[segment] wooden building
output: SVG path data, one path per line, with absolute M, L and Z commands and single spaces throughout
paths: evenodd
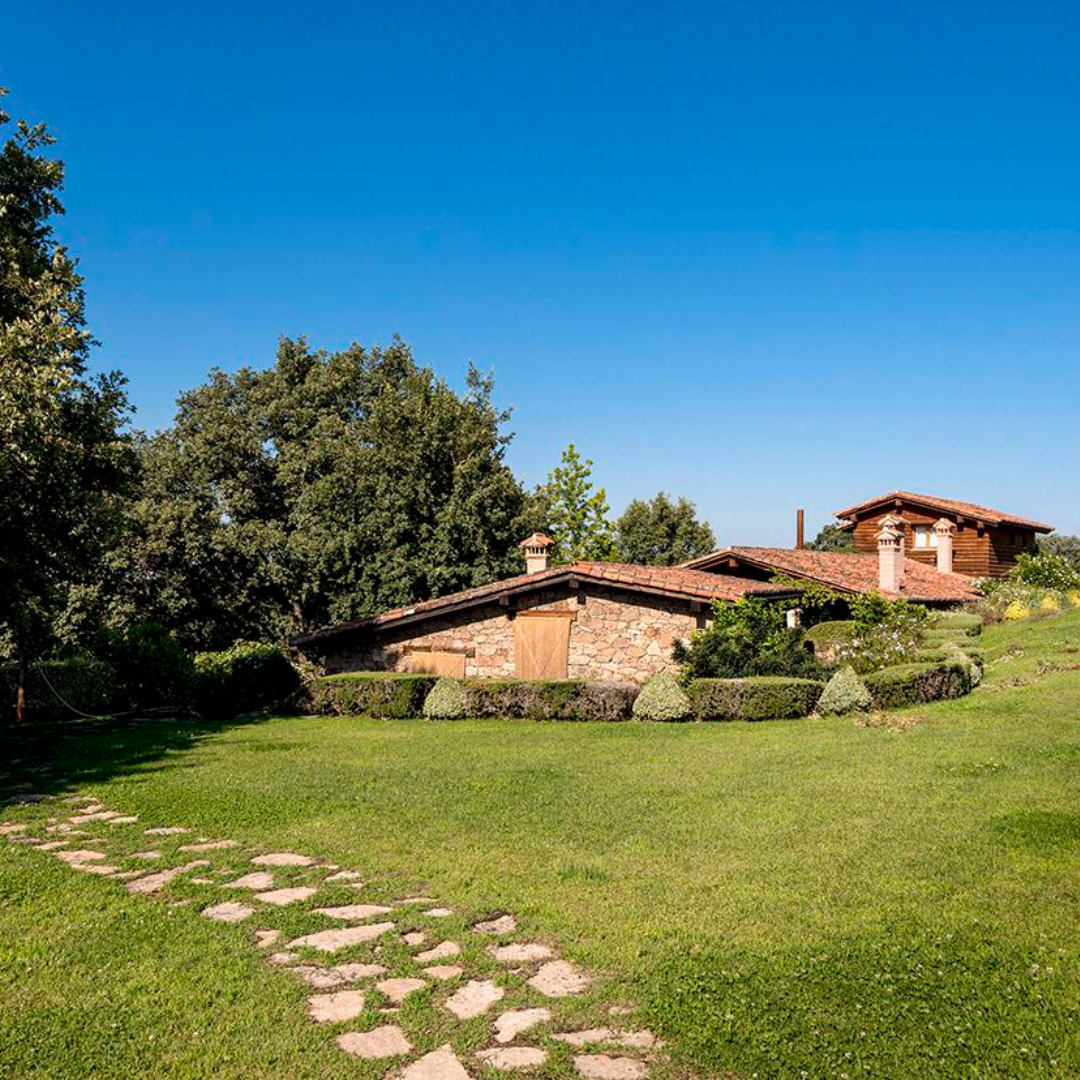
M 902 519 L 906 527 L 906 557 L 928 565 L 935 565 L 937 540 L 933 527 L 942 517 L 954 524 L 952 569 L 958 573 L 978 577 L 1002 577 L 1013 567 L 1019 554 L 1025 552 L 1034 553 L 1037 535 L 1053 531 L 1052 525 L 1026 519 L 1010 513 L 971 503 L 902 491 L 893 491 L 836 512 L 836 516 L 851 533 L 856 551 L 870 553 L 878 551 L 877 537 L 886 516 Z

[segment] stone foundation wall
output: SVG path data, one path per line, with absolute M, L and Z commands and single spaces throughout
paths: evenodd
M 565 610 L 573 613 L 569 638 L 568 677 L 594 681 L 643 682 L 660 671 L 676 671 L 670 652 L 675 638 L 687 638 L 693 629 L 706 626 L 707 611 L 692 613 L 689 601 L 648 596 L 584 583 L 575 591 L 566 588 L 542 590 L 526 598 L 517 597 L 518 610 Z M 410 671 L 411 650 L 424 649 L 464 652 L 466 677 L 513 677 L 515 673 L 513 616 L 497 602 L 383 633 L 366 640 L 347 643 L 325 657 L 328 671 L 375 670 Z

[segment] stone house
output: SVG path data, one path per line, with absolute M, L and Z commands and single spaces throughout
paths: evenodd
M 789 608 L 797 605 L 799 592 L 791 587 L 686 568 L 583 562 L 555 567 L 549 565 L 550 538 L 536 533 L 523 543 L 527 573 L 387 613 L 302 635 L 294 644 L 320 660 L 329 672 L 376 670 L 435 673 L 442 675 L 643 682 L 661 671 L 676 670 L 670 654 L 675 640 L 709 624 L 713 601 L 735 601 L 745 596 L 769 597 Z

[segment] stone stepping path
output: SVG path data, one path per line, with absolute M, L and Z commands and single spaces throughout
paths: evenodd
M 306 919 L 311 930 L 282 944 L 282 931 L 264 926 L 250 932 L 253 946 L 264 951 L 268 961 L 308 985 L 307 1014 L 313 1024 L 335 1026 L 396 1012 L 413 995 L 426 991 L 418 1006 L 461 1022 L 487 1025 L 488 1041 L 463 1062 L 448 1043 L 424 1054 L 415 1049 L 405 1027 L 385 1022 L 367 1030 L 334 1032 L 334 1041 L 343 1053 L 361 1059 L 387 1063 L 387 1080 L 466 1080 L 484 1069 L 524 1073 L 544 1067 L 554 1043 L 574 1049 L 573 1066 L 580 1080 L 646 1080 L 651 1059 L 664 1045 L 649 1031 L 619 1030 L 611 1025 L 553 1032 L 560 999 L 572 999 L 590 989 L 594 979 L 543 942 L 512 940 L 470 944 L 436 936 L 430 945 L 428 931 L 416 928 L 416 921 L 454 919 L 456 910 L 427 895 L 404 896 L 389 903 L 332 903 L 344 889 L 363 889 L 365 875 L 300 853 L 280 851 L 252 855 L 246 873 L 199 857 L 183 861 L 185 855 L 206 855 L 242 848 L 236 839 L 199 837 L 176 845 L 173 856 L 161 849 L 111 854 L 109 835 L 113 826 L 133 825 L 139 817 L 105 807 L 99 800 L 88 800 L 64 821 L 50 817 L 45 833 L 59 834 L 60 840 L 36 836 L 25 823 L 0 823 L 0 836 L 52 855 L 76 871 L 121 880 L 130 893 L 154 898 L 176 886 L 212 887 L 200 904 L 194 897 L 166 898 L 171 908 L 198 903 L 198 916 L 221 924 L 238 924 L 276 909 L 289 909 L 294 935 Z M 519 930 L 515 915 L 504 912 L 464 926 L 480 937 L 507 939 Z M 330 955 L 350 948 L 364 948 L 386 963 L 363 960 L 334 964 L 311 963 L 305 956 L 312 952 Z M 178 837 L 191 833 L 190 827 L 172 825 L 143 828 L 145 836 Z M 632 1014 L 633 1006 L 611 1005 L 606 1010 L 610 1017 Z M 244 896 L 206 902 L 220 888 Z M 416 975 L 403 974 L 402 963 L 415 965 Z M 402 962 L 402 944 L 415 951 Z M 552 1006 L 529 1004 L 538 995 Z M 471 968 L 470 958 L 480 955 L 480 968 Z M 401 1015 L 414 1017 L 416 1005 L 410 1005 Z M 131 868 L 131 861 L 162 866 Z M 352 924 L 326 927 L 326 920 Z M 315 906 L 325 889 L 324 906 Z

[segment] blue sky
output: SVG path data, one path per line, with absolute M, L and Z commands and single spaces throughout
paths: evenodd
M 1080 82 L 1075 75 L 1080 6 L 1073 3 L 672 3 L 128 4 L 6 5 L 0 15 L 0 82 L 12 89 L 9 112 L 49 122 L 69 170 L 63 236 L 82 260 L 92 329 L 104 343 L 96 362 L 126 371 L 140 427 L 167 424 L 177 392 L 202 380 L 211 366 L 268 365 L 282 333 L 331 349 L 400 336 L 455 385 L 469 360 L 495 373 L 498 400 L 514 408 L 511 464 L 528 484 L 542 480 L 569 441 L 593 459 L 614 510 L 660 489 L 691 497 L 724 542 L 791 544 L 799 505 L 815 531 L 836 508 L 895 487 L 988 503 L 1080 533 L 1080 295 Z

